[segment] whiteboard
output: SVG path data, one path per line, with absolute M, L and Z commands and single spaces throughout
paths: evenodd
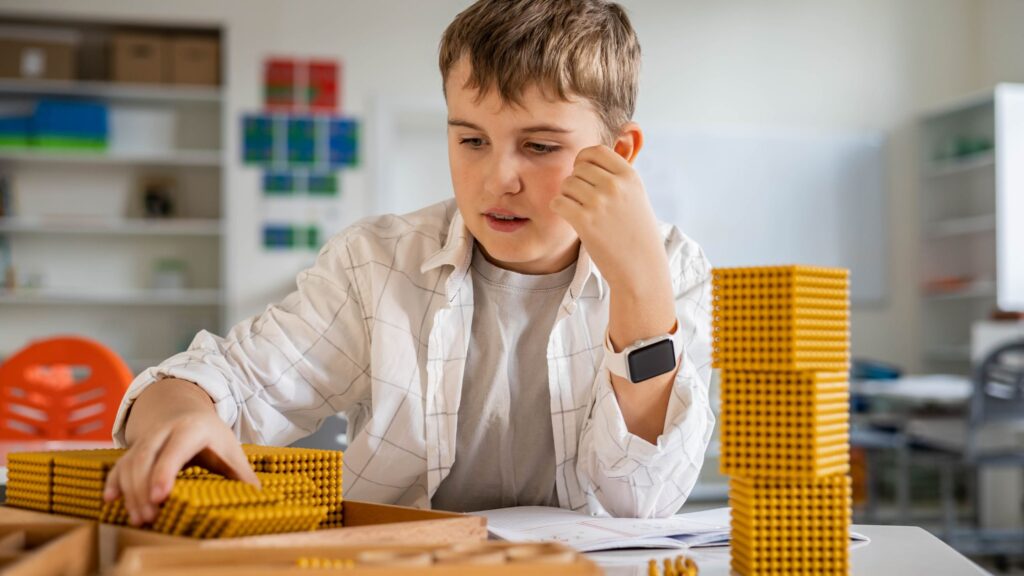
M 793 263 L 850 268 L 852 302 L 875 303 L 884 300 L 887 280 L 886 195 L 884 164 L 884 136 L 878 133 L 836 135 L 766 132 L 743 130 L 645 132 L 645 145 L 635 162 L 659 219 L 676 224 L 683 232 L 701 244 L 714 267 L 786 264 Z

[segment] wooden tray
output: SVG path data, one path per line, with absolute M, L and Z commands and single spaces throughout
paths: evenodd
M 96 526 L 86 523 L 44 522 L 25 523 L 17 522 L 2 522 L 0 527 L 0 572 L 5 576 L 85 576 L 95 573 L 97 566 Z
M 486 519 L 480 516 L 354 501 L 343 501 L 344 527 L 310 532 L 276 534 L 227 539 L 203 540 L 108 524 L 100 524 L 98 532 L 98 553 L 100 570 L 111 568 L 125 550 L 140 546 L 186 546 L 200 548 L 253 548 L 260 547 L 353 545 L 394 543 L 424 545 L 481 542 L 487 539 Z M 4 506 L 0 506 L 0 524 L 37 522 L 82 525 L 94 525 L 97 523 L 81 519 Z
M 399 565 L 362 565 L 358 563 L 362 553 L 416 553 L 430 557 L 439 551 L 443 554 L 452 550 L 451 546 L 305 546 L 270 548 L 201 548 L 184 555 L 174 548 L 139 547 L 126 551 L 113 576 L 300 576 L 337 574 L 348 576 L 477 576 L 483 573 L 493 576 L 529 575 L 534 576 L 587 576 L 603 574 L 600 568 L 591 561 L 561 544 L 547 543 L 542 545 L 549 550 L 559 551 L 568 557 L 555 564 L 548 561 L 527 559 L 514 563 L 506 561 L 499 564 L 435 564 L 419 566 Z M 484 542 L 473 545 L 475 552 L 488 556 L 513 548 L 537 547 L 537 544 L 526 545 L 506 542 Z M 300 559 L 324 558 L 341 561 L 350 560 L 354 564 L 347 567 L 309 569 L 298 566 Z
M 118 551 L 135 546 L 150 546 L 185 545 L 206 548 L 229 547 L 269 547 L 276 546 L 399 543 L 408 544 L 442 544 L 483 541 L 487 539 L 486 519 L 479 516 L 353 501 L 343 501 L 344 527 L 307 532 L 288 533 L 225 539 L 213 539 L 205 540 L 179 536 L 171 536 L 152 531 L 112 525 L 103 525 L 104 530 L 115 533 Z

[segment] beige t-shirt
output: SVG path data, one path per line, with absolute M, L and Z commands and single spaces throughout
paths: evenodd
M 464 512 L 527 505 L 558 506 L 555 484 L 555 458 L 547 364 L 547 347 L 559 304 L 574 275 L 575 263 L 562 271 L 546 275 L 524 275 L 492 265 L 475 246 L 471 267 L 474 301 L 474 315 L 458 415 L 456 451 L 454 465 L 433 496 L 432 508 Z M 488 338 L 477 338 L 477 334 L 488 334 Z

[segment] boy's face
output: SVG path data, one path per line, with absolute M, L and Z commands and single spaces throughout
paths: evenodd
M 522 96 L 520 105 L 504 104 L 494 89 L 480 98 L 477 90 L 464 87 L 471 69 L 465 57 L 451 70 L 446 88 L 448 115 L 448 143 L 450 166 L 456 202 L 468 228 L 489 260 L 502 268 L 526 274 L 543 274 L 556 272 L 570 265 L 577 257 L 579 241 L 575 229 L 549 209 L 549 203 L 560 191 L 563 180 L 571 175 L 577 154 L 584 148 L 602 143 L 602 124 L 591 104 L 582 98 L 574 101 L 549 100 L 537 87 L 531 87 Z

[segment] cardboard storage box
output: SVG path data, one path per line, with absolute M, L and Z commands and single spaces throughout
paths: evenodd
M 214 86 L 220 84 L 220 56 L 219 41 L 214 37 L 191 36 L 174 36 L 169 42 L 169 74 L 168 81 L 173 84 Z
M 558 543 L 538 543 L 484 542 L 469 546 L 303 546 L 283 548 L 250 549 L 224 548 L 195 550 L 187 554 L 166 548 L 134 548 L 126 553 L 114 572 L 115 576 L 244 576 L 256 573 L 265 576 L 278 576 L 316 573 L 336 572 L 354 576 L 476 576 L 483 573 L 493 576 L 528 574 L 532 576 L 589 576 L 603 573 L 598 566 L 578 553 Z
M 79 37 L 75 32 L 68 30 L 23 26 L 0 26 L 0 78 L 38 79 L 55 80 L 72 80 L 76 78 L 76 62 Z
M 167 64 L 167 51 L 165 39 L 160 34 L 129 33 L 121 32 L 113 34 L 111 38 L 110 63 L 111 80 L 116 82 L 133 83 L 161 83 L 165 80 Z
M 97 532 L 95 524 L 84 522 L 54 522 L 42 517 L 30 523 L 0 521 L 0 572 L 6 576 L 87 576 L 95 573 L 97 569 Z

